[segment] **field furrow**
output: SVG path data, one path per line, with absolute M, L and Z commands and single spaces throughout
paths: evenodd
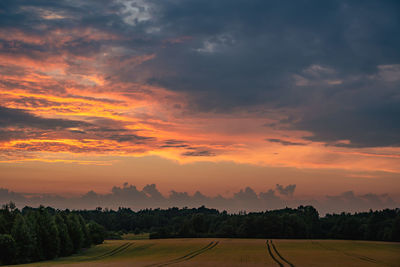
M 45 267 L 49 266 L 62 267 L 129 267 L 133 266 L 142 267 L 216 267 L 259 267 L 263 266 L 292 267 L 335 267 L 339 266 L 352 267 L 372 267 L 383 266 L 400 267 L 400 243 L 390 242 L 374 242 L 339 240 L 300 240 L 276 239 L 272 240 L 254 239 L 241 239 L 221 238 L 217 239 L 201 238 L 184 238 L 180 239 L 160 239 L 128 241 L 124 240 L 108 240 L 103 244 L 95 246 L 69 257 L 23 265 L 29 267 Z
M 319 242 L 314 241 L 313 243 L 314 243 L 325 249 L 330 250 L 332 250 L 347 256 L 354 258 L 372 263 L 378 264 L 382 266 L 391 266 L 386 263 L 363 255 L 359 255 L 354 253 L 347 252 L 340 249 L 329 246 L 325 244 L 322 244 Z
M 271 257 L 280 267 L 284 267 L 283 263 L 275 257 L 273 253 L 272 252 L 270 244 L 270 240 L 267 240 L 266 243 L 268 252 Z
M 273 249 L 280 259 L 288 264 L 289 266 L 294 267 L 294 265 L 286 259 L 280 254 L 272 240 L 270 240 L 270 242 L 272 246 Z
M 162 266 L 166 266 L 179 263 L 182 262 L 187 261 L 207 251 L 212 249 L 216 246 L 218 245 L 219 241 L 215 242 L 213 241 L 204 247 L 200 249 L 187 254 L 181 257 L 156 265 L 151 265 L 154 266 L 160 267 Z

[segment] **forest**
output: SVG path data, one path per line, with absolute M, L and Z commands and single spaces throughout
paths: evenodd
M 143 233 L 150 233 L 150 238 L 200 237 L 258 238 L 286 238 L 295 239 L 306 238 L 367 240 L 386 241 L 400 241 L 400 209 L 389 209 L 357 213 L 328 214 L 324 217 L 320 217 L 317 210 L 311 206 L 300 206 L 296 209 L 286 208 L 272 211 L 230 214 L 225 211 L 220 211 L 202 206 L 198 208 L 147 209 L 136 212 L 128 208 L 120 208 L 116 211 L 98 208 L 94 210 L 77 211 L 81 216 L 87 220 L 96 222 L 110 231 L 122 233 L 128 232 Z
M 87 248 L 94 244 L 99 244 L 103 242 L 106 235 L 104 227 L 92 221 L 85 221 L 79 213 L 67 210 L 63 211 L 53 209 L 49 207 L 45 208 L 44 207 L 34 208 L 26 207 L 19 211 L 12 202 L 1 207 L 0 212 L 0 264 L 15 264 L 54 259 L 61 256 L 68 256 L 79 251 L 83 248 Z
M 59 210 L 49 207 L 42 207 L 36 208 L 26 207 L 21 210 L 17 209 L 14 204 L 10 203 L 3 206 L 0 210 L 0 264 L 21 263 L 51 259 L 62 256 L 68 256 L 94 244 L 101 244 L 105 239 L 120 239 L 124 233 L 149 233 L 151 238 L 181 238 L 212 237 L 237 238 L 258 238 L 273 239 L 277 238 L 298 239 L 346 239 L 353 240 L 400 241 L 400 209 L 388 209 L 350 214 L 351 213 L 329 214 L 321 218 L 313 206 L 300 206 L 296 208 L 287 208 L 262 212 L 241 212 L 233 214 L 204 207 L 192 208 L 148 209 L 137 211 L 127 208 L 121 208 L 117 210 L 105 209 L 99 207 L 94 210 Z

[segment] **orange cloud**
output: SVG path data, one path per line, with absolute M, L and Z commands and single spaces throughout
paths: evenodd
M 320 142 L 305 141 L 305 137 L 312 136 L 309 132 L 291 130 L 288 122 L 283 122 L 294 110 L 254 107 L 254 111 L 235 111 L 229 114 L 190 112 L 190 97 L 184 93 L 174 92 L 158 86 L 150 85 L 145 81 L 139 82 L 126 81 L 113 76 L 108 70 L 126 72 L 157 57 L 155 53 L 145 53 L 127 57 L 118 49 L 106 47 L 86 53 L 69 51 L 63 47 L 78 39 L 82 42 L 105 40 L 111 42 L 122 40 L 122 36 L 90 28 L 69 29 L 54 29 L 41 36 L 17 30 L 0 32 L 0 38 L 11 44 L 9 49 L 0 53 L 0 67 L 8 70 L 0 73 L 0 106 L 26 112 L 20 115 L 37 121 L 35 125 L 26 124 L 22 121 L 2 127 L 0 133 L 0 153 L 2 162 L 20 161 L 71 162 L 86 164 L 98 164 L 95 160 L 85 160 L 86 155 L 108 155 L 122 157 L 156 155 L 183 163 L 202 161 L 229 161 L 256 165 L 304 168 L 317 168 L 380 171 L 400 173 L 400 149 L 393 148 L 360 149 L 328 146 Z M 46 120 L 63 120 L 50 122 L 73 122 L 74 126 L 54 126 L 41 129 L 39 123 Z M 24 44 L 48 47 L 42 51 L 33 50 L 28 53 L 22 53 Z M 168 39 L 163 42 L 173 44 L 188 41 L 192 37 L 181 37 L 174 39 Z M 79 159 L 70 160 L 72 154 Z M 348 144 L 343 139 L 340 144 Z M 53 158 L 48 158 L 49 152 Z

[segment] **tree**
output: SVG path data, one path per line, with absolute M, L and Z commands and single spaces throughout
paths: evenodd
M 107 233 L 106 232 L 105 228 L 99 224 L 93 221 L 91 221 L 88 225 L 88 227 L 91 239 L 93 244 L 99 244 L 103 243 L 104 240 Z
M 4 215 L 0 213 L 0 234 L 6 234 L 7 232 L 7 221 L 4 216 Z
M 15 262 L 17 249 L 16 246 L 15 240 L 13 239 L 11 235 L 5 234 L 0 234 L 0 263 L 5 264 L 11 264 Z
M 84 239 L 83 233 L 81 227 L 78 216 L 72 213 L 67 216 L 66 215 L 66 219 L 68 230 L 73 246 L 73 252 L 77 252 L 82 248 Z
M 79 223 L 82 230 L 83 236 L 83 244 L 82 246 L 86 248 L 90 247 L 91 243 L 92 243 L 91 240 L 89 231 L 85 221 L 81 215 L 77 215 L 78 217 Z
M 59 214 L 58 213 L 55 217 L 55 222 L 57 226 L 58 231 L 58 235 L 60 242 L 60 256 L 68 256 L 72 254 L 73 250 L 73 245 L 69 234 L 67 225 L 66 224 L 63 217 Z
M 42 207 L 40 207 L 36 213 L 36 233 L 38 240 L 38 244 L 42 249 L 42 255 L 43 259 L 53 259 L 59 255 L 60 247 L 60 243 L 58 235 L 58 230 L 54 220 L 54 217 L 49 214 L 47 210 Z
M 17 214 L 13 227 L 11 231 L 12 236 L 16 243 L 16 255 L 18 263 L 22 263 L 29 262 L 33 257 L 36 244 L 34 236 L 33 231 L 26 222 L 25 218 L 21 214 Z
M 391 234 L 392 234 L 392 241 L 400 242 L 400 214 L 398 214 L 395 219 L 393 223 Z

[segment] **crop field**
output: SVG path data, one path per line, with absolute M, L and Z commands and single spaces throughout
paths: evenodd
M 343 267 L 352 266 L 400 266 L 400 243 L 373 242 L 367 241 L 319 240 L 280 240 L 244 239 L 174 239 L 142 240 L 107 240 L 102 244 L 72 256 L 51 261 L 22 265 L 26 266 L 138 266 L 154 267 L 169 266 L 319 266 L 339 266 Z

